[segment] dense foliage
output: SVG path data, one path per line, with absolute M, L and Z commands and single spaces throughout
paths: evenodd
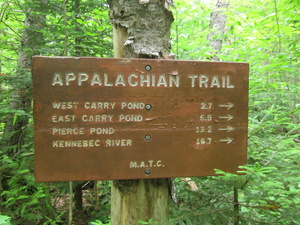
M 263 1 L 232 1 L 226 12 L 227 18 L 227 31 L 224 37 L 222 50 L 218 57 L 223 61 L 248 62 L 250 66 L 248 163 L 245 167 L 241 168 L 245 170 L 246 175 L 242 176 L 232 175 L 220 172 L 225 176 L 206 178 L 192 178 L 199 187 L 198 191 L 191 192 L 186 184 L 178 178 L 180 186 L 178 196 L 183 203 L 174 209 L 174 221 L 180 221 L 180 224 L 233 224 L 235 220 L 239 220 L 241 224 L 298 224 L 300 220 L 299 214 L 300 208 L 299 162 L 300 156 L 300 130 L 299 121 L 300 117 L 299 56 L 300 52 L 299 43 L 299 25 L 300 21 L 299 6 L 296 2 L 265 0 Z M 174 25 L 174 40 L 173 47 L 179 59 L 187 59 L 206 60 L 213 51 L 205 38 L 210 31 L 208 31 L 211 7 L 195 2 L 193 6 L 182 1 L 178 6 L 177 19 Z M 238 198 L 238 211 L 235 203 Z
M 225 34 L 222 38 L 222 51 L 217 57 L 222 61 L 248 62 L 250 66 L 248 164 L 240 168 L 245 175 L 235 175 L 217 171 L 223 176 L 185 179 L 176 178 L 178 204 L 172 202 L 170 224 L 294 224 L 300 224 L 300 153 L 300 88 L 299 84 L 300 54 L 300 13 L 298 1 L 268 0 L 232 1 L 224 13 L 227 17 Z M 31 104 L 31 80 L 30 69 L 22 64 L 23 55 L 31 56 L 37 54 L 53 56 L 62 55 L 108 57 L 112 56 L 112 30 L 108 20 L 108 10 L 105 1 L 95 0 L 54 0 L 50 1 L 42 0 L 0 0 L 0 135 L 0 224 L 10 224 L 9 217 L 12 224 L 67 224 L 69 207 L 69 183 L 57 183 L 39 184 L 34 182 L 33 173 L 33 122 Z M 211 32 L 210 26 L 211 14 L 214 5 L 197 1 L 177 0 L 174 12 L 175 21 L 173 25 L 172 36 L 173 52 L 179 60 L 209 60 L 214 52 L 206 36 Z M 83 188 L 84 208 L 74 215 L 76 224 L 85 224 L 89 220 L 91 225 L 109 223 L 109 182 L 74 183 L 74 188 L 78 185 Z M 29 17 L 33 21 L 24 24 Z M 145 225 L 153 222 L 140 222 Z M 36 17 L 39 23 L 33 23 Z M 47 7 L 39 6 L 46 3 Z

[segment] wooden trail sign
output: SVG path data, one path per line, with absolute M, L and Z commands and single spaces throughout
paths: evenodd
M 137 59 L 55 57 L 45 57 L 35 56 L 33 60 L 33 69 L 35 141 L 35 176 L 37 181 L 99 180 L 159 178 L 214 175 L 214 168 L 235 173 L 239 166 L 246 163 L 248 109 L 248 63 L 210 62 Z

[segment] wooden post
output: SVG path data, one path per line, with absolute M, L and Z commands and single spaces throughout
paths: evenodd
M 147 221 L 151 220 L 157 222 L 160 224 L 165 224 L 168 220 L 169 215 L 168 198 L 168 186 L 167 179 L 149 179 L 147 180 L 134 180 L 114 181 L 112 182 L 111 197 L 111 225 L 126 225 L 130 224 L 135 225 L 139 225 L 138 221 Z
M 109 0 L 110 10 L 110 18 L 113 25 L 114 33 L 114 56 L 118 58 L 164 58 L 168 56 L 170 51 L 170 30 L 173 20 L 173 16 L 164 1 L 152 0 L 143 1 L 139 0 L 132 1 L 116 0 Z M 169 196 L 168 179 L 150 179 L 146 180 L 118 180 L 112 182 L 111 195 L 111 225 L 138 225 L 140 221 L 155 221 L 161 224 L 166 224 L 169 216 L 168 197 Z

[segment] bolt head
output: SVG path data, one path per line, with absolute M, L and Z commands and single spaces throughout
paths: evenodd
M 151 139 L 151 137 L 148 133 L 146 136 L 145 134 L 145 139 L 146 141 L 150 141 Z
M 151 169 L 147 168 L 147 170 L 146 168 L 144 172 L 146 175 L 150 175 L 151 173 Z
M 152 107 L 152 105 L 150 104 L 146 104 L 145 107 L 145 109 L 149 111 Z
M 151 66 L 150 65 L 146 65 L 145 68 L 148 72 L 149 71 L 151 70 Z

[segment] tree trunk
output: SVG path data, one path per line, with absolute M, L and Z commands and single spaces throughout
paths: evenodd
M 110 6 L 110 17 L 114 30 L 114 49 L 115 57 L 134 58 L 164 58 L 168 56 L 170 52 L 170 35 L 171 23 L 174 21 L 172 13 L 164 6 L 166 5 L 164 0 L 134 0 L 130 1 L 122 0 L 109 0 L 108 2 Z
M 25 28 L 22 36 L 20 52 L 19 51 L 17 70 L 16 76 L 14 82 L 15 86 L 14 87 L 15 91 L 12 95 L 10 106 L 12 110 L 21 110 L 28 114 L 19 115 L 17 116 L 12 114 L 6 123 L 5 131 L 3 137 L 3 144 L 4 148 L 8 148 L 6 152 L 16 149 L 15 151 L 20 151 L 23 143 L 25 129 L 24 129 L 28 122 L 32 99 L 31 92 L 31 57 L 40 53 L 44 43 L 43 35 L 40 30 L 43 28 L 45 21 L 45 15 L 42 13 L 48 0 L 33 0 L 28 6 L 26 13 L 26 17 L 24 22 Z
M 120 58 L 167 58 L 170 52 L 170 30 L 173 19 L 172 13 L 168 10 L 168 6 L 165 1 L 153 0 L 134 0 L 129 1 L 123 0 L 109 0 L 110 10 L 110 18 L 113 25 L 114 43 L 114 56 Z M 147 180 L 120 180 L 112 182 L 111 195 L 111 225 L 138 225 L 140 221 L 156 221 L 161 224 L 165 224 L 168 220 L 169 215 L 168 198 L 169 194 L 168 187 L 168 179 L 149 179 Z
M 226 14 L 225 16 L 224 11 L 229 5 L 229 3 L 217 1 L 216 7 L 211 14 L 210 28 L 212 29 L 212 32 L 208 34 L 208 38 L 210 46 L 211 46 L 214 51 L 214 52 L 211 59 L 215 61 L 219 61 L 219 57 L 217 56 L 221 51 L 223 39 L 225 31 L 226 19 Z
M 74 190 L 74 194 L 75 210 L 77 212 L 79 212 L 83 210 L 83 197 L 82 184 L 80 183 L 76 183 Z
M 226 19 L 226 15 L 223 14 L 225 9 L 229 7 L 229 3 L 223 2 L 219 2 L 218 0 L 216 7 L 216 8 L 211 14 L 211 18 L 210 27 L 213 31 L 208 35 L 208 40 L 210 41 L 210 45 L 215 51 L 211 59 L 211 60 L 216 61 L 220 61 L 219 57 L 216 55 L 221 53 L 222 44 L 225 31 Z M 233 199 L 234 225 L 239 225 L 240 218 L 239 211 L 239 209 L 238 188 L 234 187 L 233 190 Z
M 76 35 L 75 36 L 75 50 L 74 54 L 76 57 L 80 57 L 82 54 L 82 49 L 83 51 L 81 44 L 82 38 L 81 40 L 81 35 L 77 35 L 80 33 L 80 25 L 76 20 L 76 19 L 80 19 L 81 11 L 81 0 L 75 0 L 73 4 L 74 4 L 75 20 L 75 25 L 76 23 L 75 29 L 78 34 Z M 83 195 L 82 186 L 84 182 L 77 182 L 75 183 L 74 194 L 75 212 L 79 212 L 83 211 Z
M 75 36 L 75 56 L 79 56 L 78 57 L 82 55 L 82 51 L 83 49 L 81 45 L 82 40 L 82 36 L 78 34 L 82 33 L 81 32 L 81 25 L 75 20 L 80 19 L 81 19 L 81 0 L 75 0 L 74 3 L 75 21 L 76 26 L 75 27 L 75 31 L 78 33 Z
M 23 31 L 18 59 L 16 74 L 14 78 L 13 87 L 14 92 L 12 94 L 9 106 L 12 112 L 15 111 L 24 112 L 22 113 L 11 113 L 6 117 L 8 118 L 6 122 L 1 145 L 2 150 L 1 154 L 5 154 L 14 158 L 18 156 L 23 151 L 22 147 L 26 134 L 29 117 L 31 110 L 32 97 L 31 94 L 31 59 L 33 55 L 39 54 L 44 43 L 43 35 L 40 31 L 44 25 L 45 19 L 45 15 L 42 13 L 48 0 L 34 0 L 28 4 L 25 14 L 26 14 L 24 22 L 25 27 Z M 7 170 L 3 167 L 0 172 L 0 196 L 2 196 L 2 192 L 5 186 L 7 186 L 2 184 L 8 181 L 2 178 L 5 176 L 9 177 L 7 173 L 11 173 L 11 170 Z M 4 198 L 0 197 L 0 202 L 2 202 Z

